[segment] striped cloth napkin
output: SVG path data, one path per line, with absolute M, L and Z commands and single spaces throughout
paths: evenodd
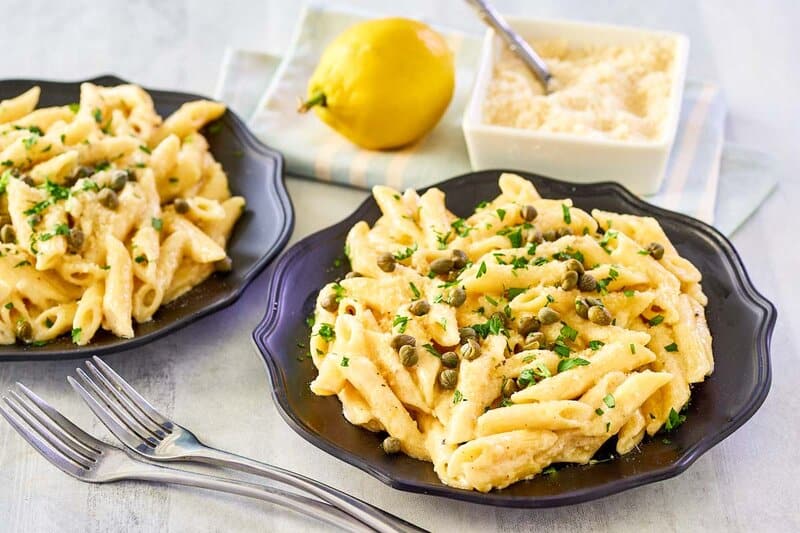
M 361 188 L 384 184 L 400 189 L 424 186 L 471 170 L 460 124 L 478 62 L 481 38 L 439 28 L 456 54 L 456 93 L 447 112 L 435 129 L 421 141 L 404 149 L 386 152 L 363 150 L 351 144 L 312 115 L 300 115 L 296 112 L 297 98 L 305 93 L 307 83 L 323 50 L 331 40 L 354 23 L 379 16 L 346 10 L 311 6 L 306 8 L 297 26 L 291 46 L 283 57 L 253 51 L 230 49 L 226 51 L 215 96 L 246 119 L 260 140 L 285 154 L 287 174 Z M 774 187 L 777 179 L 770 173 L 771 161 L 766 154 L 724 143 L 725 103 L 720 90 L 712 84 L 687 80 L 679 126 L 662 188 L 657 194 L 645 198 L 648 202 L 693 216 L 711 224 L 730 236 L 764 200 Z

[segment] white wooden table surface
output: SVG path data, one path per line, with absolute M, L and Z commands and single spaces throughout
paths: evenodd
M 779 307 L 779 318 L 773 341 L 773 386 L 763 408 L 744 426 L 679 477 L 594 502 L 566 508 L 537 511 L 495 509 L 395 491 L 306 443 L 281 420 L 272 402 L 263 365 L 250 344 L 250 332 L 263 314 L 265 279 L 258 279 L 236 305 L 138 351 L 107 357 L 108 361 L 164 410 L 217 445 L 315 477 L 433 530 L 566 531 L 588 530 L 611 531 L 800 531 L 798 444 L 800 299 L 797 204 L 800 199 L 800 184 L 795 173 L 800 169 L 800 71 L 797 67 L 799 3 L 792 1 L 679 0 L 598 2 L 590 0 L 495 1 L 507 13 L 576 18 L 648 26 L 685 32 L 691 39 L 690 77 L 718 81 L 730 102 L 729 140 L 774 153 L 779 165 L 780 187 L 733 238 L 757 287 Z M 288 1 L 75 1 L 4 0 L 2 12 L 0 78 L 29 77 L 73 80 L 110 72 L 145 85 L 211 94 L 225 45 L 281 52 L 285 47 L 301 4 Z M 91 487 L 67 477 L 37 455 L 4 421 L 0 421 L 0 531 L 211 531 L 320 529 L 320 524 L 259 502 L 196 490 L 131 483 Z M 108 434 L 86 410 L 64 380 L 78 362 L 0 363 L 0 391 L 22 380 L 95 434 Z M 291 179 L 288 184 L 298 216 L 293 241 L 347 215 L 366 193 Z M 361 1 L 353 5 L 427 19 L 479 32 L 471 12 L 458 0 Z

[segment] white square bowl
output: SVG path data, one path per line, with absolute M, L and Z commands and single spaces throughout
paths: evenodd
M 673 41 L 675 48 L 669 110 L 659 138 L 646 141 L 589 138 L 574 134 L 546 132 L 505 126 L 490 125 L 483 122 L 483 105 L 495 65 L 505 44 L 493 30 L 488 30 L 484 38 L 479 67 L 473 91 L 463 117 L 462 126 L 473 170 L 496 169 L 512 169 L 528 171 L 551 177 L 583 183 L 597 181 L 617 181 L 637 194 L 652 194 L 659 190 L 678 125 L 688 56 L 689 42 L 688 37 L 676 33 L 610 25 L 516 17 L 507 17 L 511 27 L 526 39 L 565 39 L 569 45 L 627 45 L 654 38 L 667 38 Z

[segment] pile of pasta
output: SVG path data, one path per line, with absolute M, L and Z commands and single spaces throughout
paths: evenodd
M 41 344 L 68 333 L 76 344 L 87 344 L 101 327 L 125 339 L 134 335 L 133 322 L 148 322 L 160 306 L 178 298 L 219 269 L 229 269 L 230 261 L 225 250 L 226 241 L 245 204 L 244 198 L 231 195 L 226 174 L 208 150 L 207 140 L 197 131 L 226 112 L 224 104 L 208 101 L 189 102 L 162 122 L 148 93 L 134 84 L 106 87 L 83 83 L 79 103 L 36 109 L 41 89 L 37 86 L 14 98 L 0 102 L 0 316 L 0 342 Z
M 420 196 L 411 189 L 402 194 L 383 186 L 372 191 L 384 215 L 371 228 L 362 220 L 349 231 L 346 251 L 354 273 L 321 289 L 309 346 L 319 374 L 310 386 L 315 395 L 338 395 L 347 421 L 372 431 L 389 433 L 383 449 L 431 462 L 442 481 L 450 486 L 487 492 L 533 476 L 554 463 L 588 463 L 605 442 L 616 435 L 616 452 L 625 454 L 666 425 L 671 430 L 683 421 L 692 383 L 700 382 L 713 371 L 711 338 L 704 315 L 705 300 L 699 271 L 677 252 L 655 219 L 593 210 L 591 215 L 573 206 L 570 199 L 542 199 L 529 181 L 507 173 L 499 178 L 500 195 L 464 220 L 446 210 L 444 194 L 434 187 Z M 576 304 L 588 300 L 601 309 L 589 320 Z M 582 281 L 577 287 L 567 271 L 579 263 Z M 453 271 L 442 274 L 441 258 Z M 466 254 L 464 265 L 453 259 Z

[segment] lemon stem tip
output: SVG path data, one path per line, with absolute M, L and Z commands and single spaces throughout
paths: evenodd
M 297 111 L 300 113 L 305 113 L 314 107 L 318 105 L 324 107 L 327 105 L 327 101 L 325 93 L 321 92 L 316 92 L 312 97 L 305 101 L 300 100 Z

